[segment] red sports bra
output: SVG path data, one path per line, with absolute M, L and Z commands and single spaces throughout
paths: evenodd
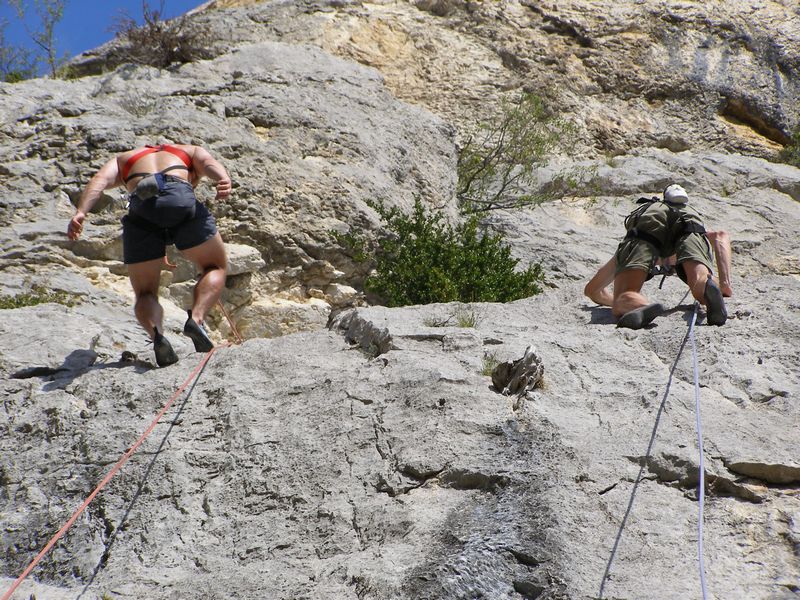
M 161 145 L 147 145 L 146 148 L 130 157 L 125 163 L 122 168 L 122 180 L 126 183 L 131 179 L 138 176 L 146 176 L 151 173 L 135 173 L 128 175 L 131 169 L 139 159 L 149 154 L 164 151 L 172 154 L 181 159 L 184 165 L 174 165 L 163 170 L 162 173 L 175 169 L 187 169 L 190 173 L 192 170 L 192 161 L 190 156 L 184 151 L 174 146 L 165 144 Z

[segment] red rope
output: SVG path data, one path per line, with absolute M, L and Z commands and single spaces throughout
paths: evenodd
M 61 537 L 67 532 L 96 496 L 122 467 L 145 440 L 153 430 L 159 421 L 180 395 L 203 369 L 217 349 L 216 347 L 207 353 L 200 363 L 186 380 L 173 395 L 138 440 L 132 445 L 112 468 L 100 483 L 75 512 L 60 530 L 56 533 L 16 580 L 9 590 L 4 594 L 1 600 L 9 600 L 18 587 Z

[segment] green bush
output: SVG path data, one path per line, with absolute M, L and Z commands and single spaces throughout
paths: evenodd
M 779 160 L 784 163 L 800 168 L 800 126 L 798 126 L 790 139 L 790 141 L 779 154 Z
M 0 310 L 7 309 L 13 309 L 47 303 L 56 303 L 68 306 L 74 306 L 78 300 L 76 296 L 63 291 L 50 291 L 41 286 L 35 285 L 30 291 L 15 295 L 0 295 Z
M 459 301 L 464 302 L 506 302 L 540 293 L 544 276 L 540 265 L 531 265 L 522 271 L 515 270 L 519 261 L 511 256 L 510 248 L 504 244 L 502 234 L 481 230 L 477 216 L 473 215 L 455 227 L 449 224 L 440 212 L 426 210 L 417 199 L 412 214 L 406 215 L 395 208 L 387 209 L 381 205 L 373 205 L 386 223 L 388 233 L 375 253 L 376 273 L 368 278 L 365 285 L 367 291 L 377 295 L 389 306 Z

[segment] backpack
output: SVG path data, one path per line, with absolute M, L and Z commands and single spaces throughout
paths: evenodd
M 636 201 L 640 206 L 633 211 L 625 218 L 624 223 L 627 232 L 626 239 L 639 239 L 651 244 L 658 250 L 660 255 L 667 256 L 668 249 L 674 247 L 676 242 L 684 236 L 690 233 L 696 233 L 705 234 L 705 229 L 700 216 L 695 209 L 689 209 L 693 212 L 686 212 L 689 208 L 684 204 L 671 203 L 654 196 L 650 198 L 641 197 Z M 657 203 L 668 207 L 667 230 L 671 236 L 668 244 L 669 248 L 665 248 L 660 240 L 648 232 L 639 229 L 637 225 L 643 214 Z

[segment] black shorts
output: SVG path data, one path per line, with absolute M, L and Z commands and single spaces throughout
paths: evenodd
M 166 255 L 166 246 L 173 244 L 180 250 L 185 250 L 201 244 L 213 237 L 217 232 L 215 219 L 204 205 L 194 198 L 194 191 L 190 184 L 182 180 L 174 181 L 171 176 L 158 200 L 170 201 L 171 197 L 185 203 L 189 193 L 195 202 L 194 216 L 173 227 L 165 228 L 159 227 L 158 224 L 135 215 L 126 215 L 122 218 L 123 234 L 123 259 L 125 264 L 132 264 L 162 258 Z

